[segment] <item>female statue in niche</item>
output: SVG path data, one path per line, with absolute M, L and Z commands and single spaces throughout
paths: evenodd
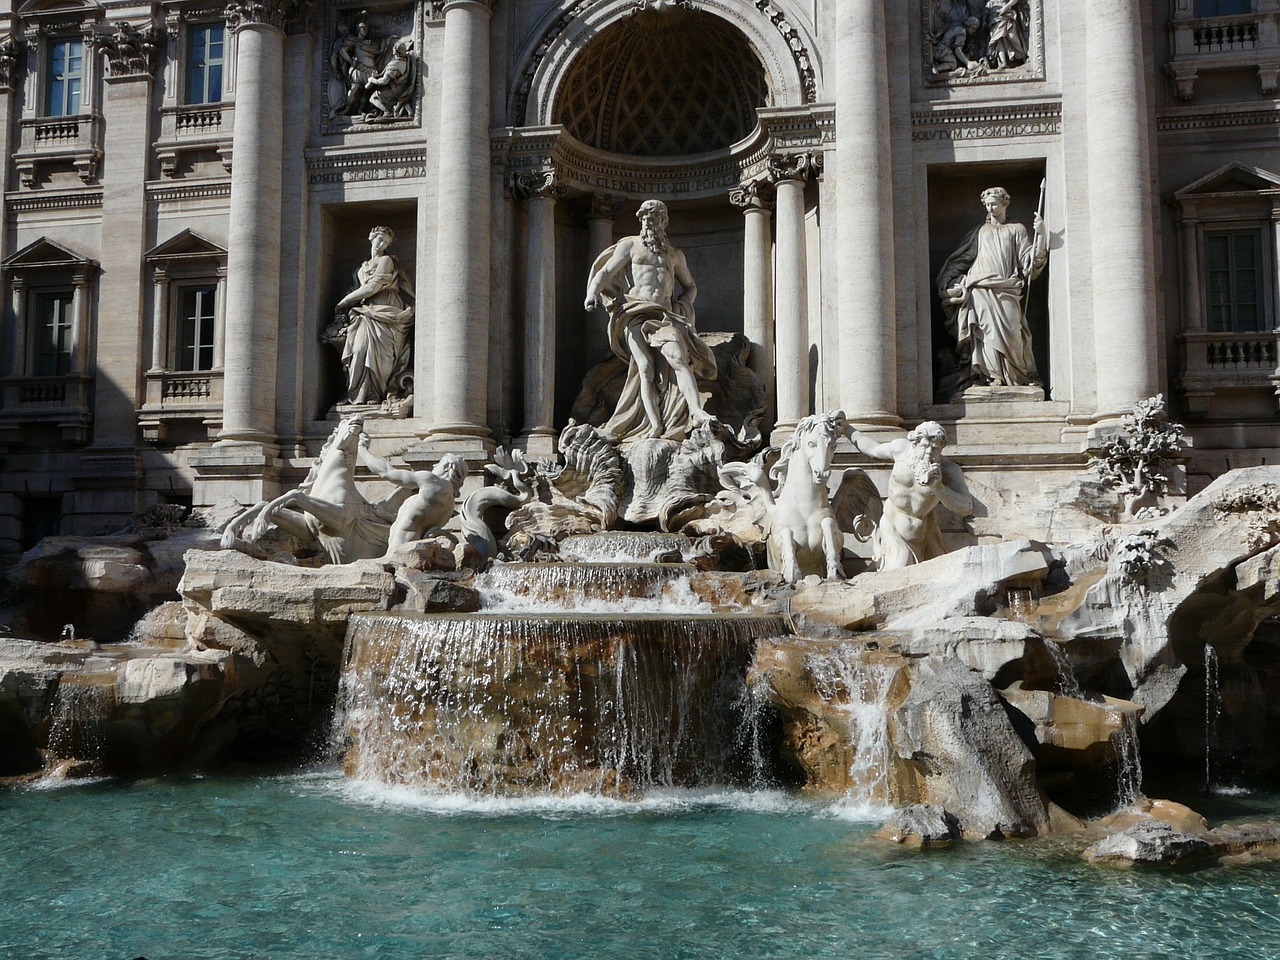
M 980 198 L 988 217 L 945 262 L 938 276 L 938 289 L 948 320 L 948 328 L 954 333 L 962 363 L 968 369 L 960 390 L 967 384 L 1003 386 L 1040 386 L 1032 349 L 1032 341 L 1025 313 L 1024 294 L 1029 283 L 1043 271 L 1048 259 L 1047 236 L 1040 211 L 1035 214 L 1032 232 L 1022 224 L 1005 221 L 1011 197 L 1003 187 L 994 187 L 983 191 Z
M 325 341 L 340 349 L 347 382 L 346 402 L 352 404 L 373 404 L 404 397 L 411 372 L 411 352 L 414 309 L 405 301 L 414 297 L 409 279 L 394 257 L 386 252 L 394 240 L 394 232 L 386 226 L 376 226 L 369 232 L 370 258 L 361 264 L 355 275 L 356 286 L 337 303 L 335 321 L 325 333 Z

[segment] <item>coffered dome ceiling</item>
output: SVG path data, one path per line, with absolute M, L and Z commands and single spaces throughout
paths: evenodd
M 748 136 L 757 126 L 756 109 L 769 103 L 769 86 L 764 68 L 744 36 L 720 18 L 703 12 L 678 10 L 637 14 L 605 29 L 574 59 L 557 97 L 554 119 L 579 140 L 598 149 L 635 156 L 680 156 L 724 149 Z

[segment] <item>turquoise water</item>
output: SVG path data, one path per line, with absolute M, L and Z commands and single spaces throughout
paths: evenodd
M 260 778 L 181 778 L 0 791 L 0 957 L 64 960 L 362 958 L 520 958 L 662 960 L 681 958 L 965 958 L 1274 958 L 1280 955 L 1280 863 L 1155 873 L 1090 867 L 1065 840 L 969 845 L 920 855 L 867 841 L 876 823 L 858 821 L 860 812 L 769 794 L 679 794 L 630 805 L 600 800 L 480 804 L 424 799 L 353 784 L 327 770 Z M 1280 813 L 1280 796 L 1221 800 L 1224 815 Z

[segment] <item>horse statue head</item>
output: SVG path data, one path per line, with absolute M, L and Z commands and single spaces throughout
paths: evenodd
M 790 468 L 793 461 L 802 458 L 809 468 L 813 484 L 825 486 L 829 478 L 838 439 L 844 431 L 845 418 L 843 412 L 837 411 L 808 416 L 800 420 L 791 436 L 783 444 L 779 460 L 770 472 L 775 484 L 785 480 L 790 474 Z

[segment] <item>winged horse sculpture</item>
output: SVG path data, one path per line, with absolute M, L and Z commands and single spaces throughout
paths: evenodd
M 736 462 L 723 465 L 717 471 L 722 484 L 740 508 L 753 512 L 755 521 L 765 535 L 769 568 L 778 572 L 791 584 L 811 574 L 839 580 L 844 577 L 841 557 L 845 531 L 865 542 L 871 538 L 883 512 L 878 490 L 866 472 L 855 468 L 833 471 L 832 464 L 838 438 L 849 431 L 844 413 L 838 411 L 805 417 L 782 447 L 778 461 L 766 472 L 764 454 L 747 463 Z

